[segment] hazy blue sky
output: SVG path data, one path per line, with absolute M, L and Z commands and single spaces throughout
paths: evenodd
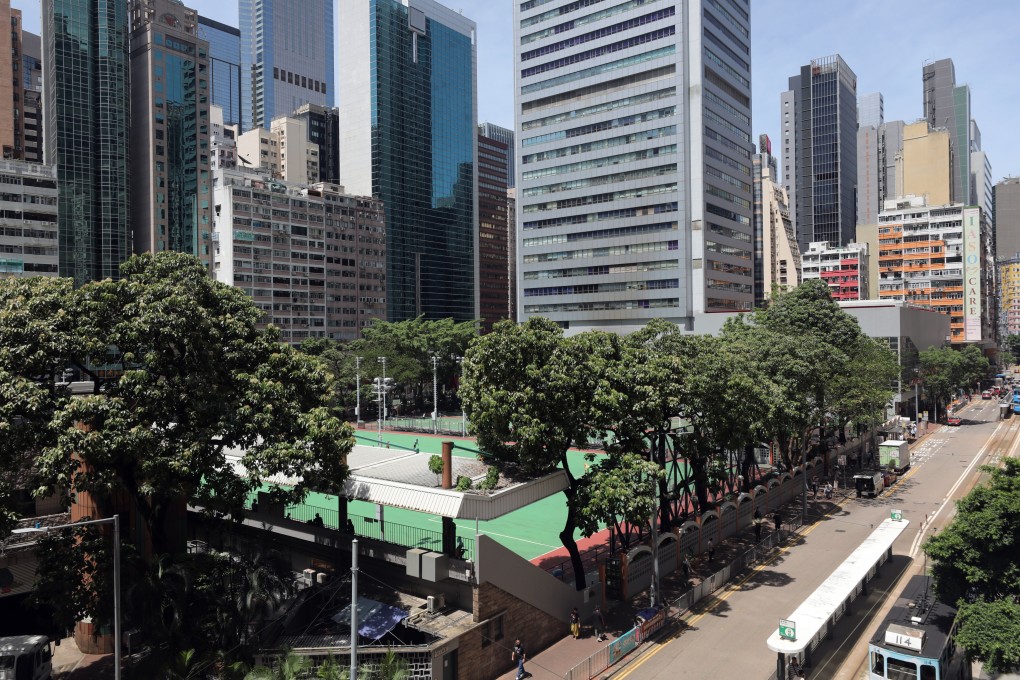
M 982 145 L 992 163 L 994 179 L 1020 174 L 1020 129 L 1020 2 L 1011 0 L 855 0 L 752 0 L 753 133 L 767 133 L 776 141 L 779 136 L 779 93 L 787 88 L 787 78 L 812 59 L 839 52 L 857 75 L 858 93 L 883 92 L 886 120 L 915 120 L 922 114 L 921 69 L 925 61 L 949 57 L 955 61 L 957 81 L 971 85 L 973 114 L 982 132 Z M 446 5 L 459 10 L 478 24 L 479 82 L 479 119 L 513 128 L 512 0 L 450 0 Z M 185 0 L 187 4 L 206 16 L 237 26 L 237 3 L 227 0 Z M 25 27 L 38 32 L 38 0 L 13 0 L 26 14 Z

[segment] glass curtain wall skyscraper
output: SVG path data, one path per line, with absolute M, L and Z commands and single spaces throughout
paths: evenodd
M 106 277 L 119 278 L 119 265 L 132 253 L 129 201 L 129 95 L 128 52 L 129 30 L 127 2 L 96 2 L 92 0 L 42 0 L 44 55 L 44 111 L 46 136 L 45 163 L 57 165 L 59 194 L 59 274 L 73 278 L 76 285 Z
M 199 15 L 197 37 L 209 43 L 209 78 L 211 93 L 211 103 L 221 107 L 223 111 L 223 124 L 228 125 L 243 124 L 241 84 L 242 75 L 241 64 L 241 39 L 239 29 Z
M 198 18 L 195 11 L 184 6 L 177 0 L 131 0 L 131 95 L 132 217 L 135 252 L 159 252 L 169 250 L 196 255 L 211 269 L 211 185 L 209 151 L 209 44 L 197 36 Z
M 967 204 L 972 201 L 971 186 L 970 152 L 980 148 L 980 142 L 972 149 L 971 100 L 969 85 L 956 85 L 955 68 L 952 59 L 942 59 L 924 65 L 922 69 L 923 100 L 924 116 L 930 130 L 945 129 L 950 133 L 950 149 L 952 173 L 952 201 Z
M 381 198 L 385 206 L 387 249 L 387 316 L 392 322 L 423 316 L 432 319 L 451 317 L 459 321 L 478 319 L 477 231 L 477 125 L 475 24 L 459 13 L 430 0 L 341 0 L 339 12 L 340 120 L 340 180 L 348 192 Z
M 334 102 L 334 0 L 239 0 L 239 18 L 241 38 L 242 104 L 251 109 L 250 119 L 243 121 L 242 132 L 258 125 L 268 129 L 272 118 L 292 113 L 305 102 L 332 107 Z
M 518 320 L 544 315 L 571 329 L 604 328 L 625 332 L 660 317 L 691 327 L 697 312 L 750 309 L 753 303 L 752 152 L 750 125 L 751 95 L 749 4 L 744 0 L 693 0 L 688 3 L 631 2 L 593 3 L 570 0 L 527 0 L 514 3 L 517 198 Z
M 806 251 L 810 243 L 823 241 L 842 245 L 854 240 L 856 231 L 857 133 L 858 120 L 857 109 L 856 76 L 839 54 L 813 60 L 789 80 L 789 90 L 781 95 L 781 110 L 783 126 L 783 175 L 790 192 L 790 200 L 794 210 L 794 223 L 801 251 Z

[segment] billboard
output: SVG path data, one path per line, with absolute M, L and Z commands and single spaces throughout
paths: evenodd
M 965 208 L 963 212 L 964 316 L 964 342 L 980 342 L 982 333 L 981 284 L 981 221 L 979 208 Z

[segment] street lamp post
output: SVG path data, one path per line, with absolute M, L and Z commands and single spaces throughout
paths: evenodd
M 356 425 L 360 426 L 361 422 L 360 401 L 360 365 L 363 358 L 360 356 L 356 356 L 356 413 L 355 411 L 356 419 Z
M 433 370 L 433 409 L 432 413 L 433 429 L 433 434 L 438 434 L 438 383 L 437 378 L 438 356 L 432 356 Z
M 380 404 L 379 437 L 379 443 L 382 444 L 382 432 L 385 427 L 385 423 L 387 414 L 386 403 L 386 367 L 387 357 L 383 356 L 377 358 L 377 361 L 382 364 L 382 382 L 380 385 Z

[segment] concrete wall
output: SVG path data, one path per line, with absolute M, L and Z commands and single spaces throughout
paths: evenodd
M 902 165 L 897 178 L 897 185 L 900 195 L 926 196 L 928 206 L 949 205 L 952 201 L 952 188 L 950 142 L 950 133 L 944 130 L 928 130 L 925 120 L 904 126 Z

